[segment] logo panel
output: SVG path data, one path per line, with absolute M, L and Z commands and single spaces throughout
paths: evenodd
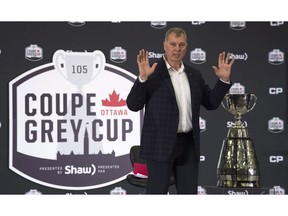
M 123 180 L 131 170 L 129 152 L 132 145 L 137 145 L 140 139 L 140 130 L 143 112 L 131 112 L 126 105 L 126 98 L 134 81 L 136 76 L 121 68 L 106 63 L 104 54 L 100 51 L 88 52 L 66 52 L 58 49 L 54 54 L 52 63 L 46 64 L 30 70 L 17 77 L 9 83 L 10 119 L 10 149 L 9 167 L 18 174 L 36 183 L 55 188 L 77 190 L 100 188 Z

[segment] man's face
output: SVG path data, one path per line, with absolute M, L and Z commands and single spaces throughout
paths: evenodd
M 180 64 L 186 53 L 187 47 L 187 41 L 186 37 L 182 34 L 180 36 L 176 37 L 176 35 L 173 31 L 171 34 L 169 34 L 167 39 L 164 43 L 165 56 L 169 64 Z

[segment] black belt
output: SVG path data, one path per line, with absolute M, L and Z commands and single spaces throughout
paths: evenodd
M 182 137 L 187 135 L 193 132 L 191 131 L 187 132 L 181 132 L 177 133 L 177 137 Z

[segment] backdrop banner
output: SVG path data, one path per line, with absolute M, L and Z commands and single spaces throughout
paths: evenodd
M 227 132 L 234 124 L 234 117 L 221 106 L 215 111 L 208 111 L 203 108 L 199 120 L 201 131 L 201 151 L 198 194 L 216 193 L 227 194 L 252 194 L 265 192 L 265 194 L 285 194 L 288 187 L 288 141 L 287 126 L 288 112 L 286 87 L 288 82 L 287 70 L 288 32 L 288 24 L 282 21 L 260 22 L 206 22 L 202 21 L 170 22 L 160 21 L 152 22 L 129 22 L 0 22 L 0 74 L 1 78 L 0 135 L 1 139 L 0 164 L 0 194 L 141 194 L 145 189 L 128 184 L 126 177 L 133 170 L 129 153 L 131 147 L 139 144 L 144 111 L 132 112 L 126 107 L 126 99 L 131 87 L 138 75 L 136 57 L 140 49 L 148 50 L 150 63 L 162 57 L 164 53 L 163 44 L 165 33 L 169 28 L 177 26 L 186 30 L 188 43 L 187 53 L 184 62 L 200 71 L 211 88 L 217 79 L 212 66 L 217 64 L 218 54 L 223 51 L 230 52 L 235 59 L 231 79 L 233 83 L 230 94 L 244 93 L 257 95 L 256 105 L 252 112 L 243 115 L 241 121 L 249 130 L 249 136 L 253 141 L 259 164 L 261 186 L 260 190 L 230 190 L 217 187 L 217 165 L 223 141 L 227 136 Z M 171 186 L 169 194 L 176 193 L 175 186 Z

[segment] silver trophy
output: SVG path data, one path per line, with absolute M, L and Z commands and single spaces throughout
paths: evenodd
M 58 50 L 53 54 L 53 60 L 54 66 L 63 77 L 71 83 L 77 86 L 79 92 L 82 94 L 82 90 L 83 86 L 87 84 L 93 80 L 100 72 L 104 70 L 106 62 L 105 55 L 101 51 L 97 50 L 93 52 L 77 52 Z
M 217 175 L 218 179 L 217 186 L 222 187 L 260 187 L 260 169 L 253 141 L 248 135 L 248 131 L 244 124 L 241 120 L 242 115 L 251 111 L 255 107 L 257 98 L 254 94 L 226 94 L 222 102 L 222 106 L 228 111 L 235 116 L 235 121 L 232 126 L 229 130 L 226 138 L 223 142 L 217 167 Z

